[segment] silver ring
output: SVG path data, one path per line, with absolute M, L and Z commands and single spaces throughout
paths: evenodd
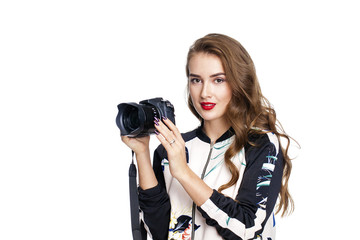
M 174 139 L 170 141 L 169 144 L 172 145 L 175 141 L 175 139 Z

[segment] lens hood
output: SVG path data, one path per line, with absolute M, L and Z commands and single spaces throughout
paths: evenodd
M 136 103 L 131 102 L 129 103 L 123 103 L 118 105 L 118 114 L 116 118 L 116 123 L 119 129 L 120 129 L 121 135 L 126 136 L 134 136 L 134 137 L 140 134 L 144 128 L 145 118 L 145 114 L 143 110 L 140 105 Z M 133 115 L 135 119 L 131 122 L 132 119 L 129 116 Z

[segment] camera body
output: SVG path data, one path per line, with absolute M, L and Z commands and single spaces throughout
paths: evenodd
M 139 102 L 139 104 L 131 102 L 129 103 L 122 103 L 118 105 L 118 114 L 116 118 L 116 123 L 120 131 L 122 136 L 136 137 L 140 137 L 147 136 L 155 132 L 154 122 L 154 118 L 162 119 L 162 117 L 165 117 L 172 121 L 175 125 L 175 121 L 174 106 L 170 102 L 161 98 L 153 98 L 145 100 Z

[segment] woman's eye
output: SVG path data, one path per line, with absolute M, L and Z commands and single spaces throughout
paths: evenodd
M 221 83 L 225 81 L 225 79 L 221 78 L 217 78 L 213 81 L 215 81 L 215 83 Z
M 192 83 L 200 83 L 201 81 L 201 80 L 197 78 L 193 78 L 189 81 Z

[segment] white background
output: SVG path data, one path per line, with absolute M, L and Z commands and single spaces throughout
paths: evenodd
M 226 34 L 240 41 L 249 52 L 255 62 L 260 83 L 264 94 L 273 104 L 286 131 L 299 142 L 302 148 L 292 152 L 296 157 L 290 187 L 296 206 L 294 214 L 285 218 L 277 218 L 277 239 L 356 239 L 358 235 L 357 221 L 358 211 L 359 131 L 359 59 L 360 53 L 359 10 L 354 1 L 103 1 L 14 1 L 0 3 L 0 231 L 0 239 L 131 239 L 128 193 L 128 166 L 130 162 L 130 151 L 121 142 L 115 122 L 117 104 L 161 96 L 175 104 L 178 127 L 183 132 L 193 129 L 199 124 L 187 109 L 185 97 L 185 60 L 188 48 L 198 38 L 213 32 Z M 158 144 L 157 139 L 152 138 L 152 148 Z

